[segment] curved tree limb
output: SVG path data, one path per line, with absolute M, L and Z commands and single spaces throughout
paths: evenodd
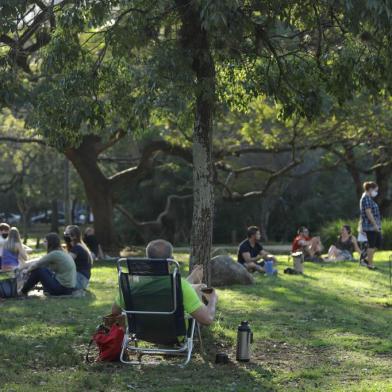
M 34 143 L 46 146 L 48 145 L 43 139 L 35 138 L 16 137 L 6 136 L 0 136 L 0 141 L 6 142 L 23 143 Z
M 265 195 L 265 194 L 276 180 L 280 177 L 284 175 L 302 162 L 302 160 L 295 160 L 290 162 L 286 165 L 269 176 L 262 189 L 248 192 L 246 193 L 240 193 L 232 190 L 225 184 L 219 183 L 219 185 L 223 186 L 227 193 L 222 195 L 224 199 L 234 201 L 238 201 L 256 197 L 261 197 Z

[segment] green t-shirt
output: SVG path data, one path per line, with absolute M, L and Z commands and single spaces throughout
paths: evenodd
M 42 257 L 36 264 L 37 267 L 47 267 L 55 273 L 55 277 L 62 286 L 69 288 L 74 288 L 76 285 L 76 268 L 75 263 L 73 259 L 70 255 L 63 251 L 59 250 L 55 250 Z
M 198 295 L 195 290 L 189 282 L 185 279 L 181 277 L 181 285 L 183 297 L 183 304 L 185 312 L 189 315 L 199 309 L 203 305 Z M 168 278 L 148 280 L 147 278 L 143 278 L 145 282 L 141 283 L 137 283 L 132 286 L 132 289 L 141 297 L 144 291 L 149 294 L 155 293 L 158 297 L 160 291 L 165 287 L 167 287 Z M 115 304 L 121 308 L 124 308 L 125 306 L 122 296 L 118 293 L 115 299 Z

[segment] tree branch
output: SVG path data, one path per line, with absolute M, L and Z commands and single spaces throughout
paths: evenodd
M 47 146 L 47 144 L 44 140 L 36 138 L 13 137 L 9 136 L 0 136 L 0 141 L 6 142 L 23 143 L 34 143 Z
M 291 170 L 302 162 L 301 160 L 294 160 L 289 163 L 283 167 L 279 170 L 270 175 L 265 184 L 263 189 L 255 191 L 244 193 L 235 192 L 231 191 L 229 187 L 225 184 L 220 183 L 228 193 L 227 195 L 223 195 L 223 198 L 229 200 L 234 201 L 238 201 L 256 197 L 261 197 L 265 195 L 265 194 L 276 180 Z
M 163 140 L 159 140 L 155 141 L 152 141 L 145 146 L 142 152 L 139 164 L 136 166 L 117 173 L 109 178 L 110 184 L 113 188 L 121 189 L 123 187 L 127 186 L 131 182 L 135 182 L 142 178 L 142 177 L 147 170 L 151 169 L 153 159 L 158 152 L 164 152 L 170 155 L 178 156 L 189 162 L 193 161 L 191 150 L 180 146 L 174 145 Z

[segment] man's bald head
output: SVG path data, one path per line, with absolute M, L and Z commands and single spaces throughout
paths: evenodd
M 172 258 L 173 251 L 173 247 L 171 243 L 165 240 L 161 239 L 157 239 L 157 240 L 152 241 L 147 245 L 146 250 L 146 254 L 147 258 L 154 259 L 165 259 Z

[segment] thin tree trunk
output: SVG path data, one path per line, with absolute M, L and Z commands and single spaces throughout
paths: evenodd
M 70 187 L 69 163 L 68 159 L 65 159 L 64 162 L 64 213 L 65 225 L 69 225 L 72 224 L 71 211 Z
M 190 55 L 192 60 L 192 70 L 196 78 L 195 95 L 196 100 L 195 113 L 195 122 L 193 136 L 193 215 L 191 235 L 191 243 L 190 268 L 195 264 L 203 264 L 204 274 L 204 281 L 208 286 L 211 281 L 210 261 L 212 242 L 214 207 L 214 172 L 212 154 L 213 121 L 215 101 L 215 70 L 213 58 L 210 50 L 207 32 L 202 26 L 201 11 L 197 3 L 186 0 L 176 0 L 182 21 L 181 34 L 181 42 L 185 56 Z
M 361 179 L 360 172 L 357 167 L 355 158 L 354 153 L 352 148 L 345 147 L 345 153 L 346 157 L 345 162 L 346 168 L 349 173 L 351 176 L 355 186 L 355 190 L 357 198 L 358 199 L 360 199 L 363 192 Z
M 72 223 L 74 223 L 76 218 L 78 217 L 76 216 L 77 210 L 77 199 L 75 198 L 72 199 L 71 208 L 71 213 Z
M 193 143 L 193 159 L 194 164 L 193 171 L 193 210 L 191 240 L 191 268 L 195 264 L 203 264 L 204 268 L 204 281 L 208 286 L 210 283 L 210 260 L 212 244 L 214 205 L 213 172 L 212 153 L 212 145 L 211 141 L 212 135 L 212 115 L 206 114 L 203 109 L 204 104 L 202 102 L 196 114 L 196 125 L 194 130 Z
M 58 214 L 58 201 L 55 199 L 53 199 L 51 204 L 52 204 L 51 226 L 51 232 L 59 233 Z
M 375 170 L 376 182 L 379 188 L 379 194 L 377 197 L 377 201 L 380 207 L 380 211 L 383 216 L 389 216 L 390 209 L 392 202 L 388 197 L 389 193 L 389 182 L 391 175 L 391 169 L 388 167 L 382 167 Z

